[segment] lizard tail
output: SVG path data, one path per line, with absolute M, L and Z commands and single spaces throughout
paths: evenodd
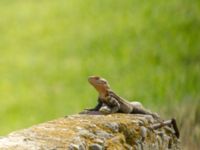
M 150 112 L 141 108 L 134 107 L 131 113 L 134 114 L 141 114 L 150 115 L 154 118 L 158 118 L 160 117 L 156 114 Z

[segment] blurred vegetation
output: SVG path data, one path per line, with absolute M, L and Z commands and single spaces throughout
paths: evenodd
M 198 147 L 200 136 L 200 92 L 200 5 L 200 1 L 196 0 L 173 0 L 163 1 L 157 0 L 147 1 L 125 0 L 127 1 L 115 0 L 67 0 L 0 0 L 0 101 L 0 124 L 1 122 L 0 134 L 3 135 L 15 130 L 33 125 L 34 124 L 66 115 L 80 112 L 84 108 L 92 107 L 96 102 L 97 93 L 87 82 L 88 75 L 99 75 L 105 77 L 110 83 L 112 87 L 118 94 L 127 99 L 132 100 L 139 100 L 148 108 L 161 114 L 166 118 L 176 117 L 180 126 L 182 135 L 183 145 L 185 149 L 193 147 L 193 149 Z

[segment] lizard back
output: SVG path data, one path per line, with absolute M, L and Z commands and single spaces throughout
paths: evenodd
M 110 90 L 108 92 L 109 96 L 111 96 L 115 98 L 118 102 L 120 105 L 120 111 L 124 113 L 131 113 L 133 108 L 132 107 L 131 103 L 130 103 L 126 100 L 116 94 L 114 91 Z

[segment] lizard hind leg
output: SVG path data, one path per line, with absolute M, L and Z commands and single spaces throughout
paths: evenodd
M 135 107 L 140 108 L 144 108 L 142 104 L 141 103 L 137 101 L 132 101 L 134 102 L 129 102 Z
M 157 113 L 153 113 L 150 111 L 144 108 L 144 107 L 141 103 L 137 101 L 134 101 L 130 103 L 132 104 L 132 105 L 134 109 L 133 109 L 132 113 L 136 113 L 137 115 L 137 113 L 142 114 L 150 115 L 154 118 L 159 119 L 160 117 Z

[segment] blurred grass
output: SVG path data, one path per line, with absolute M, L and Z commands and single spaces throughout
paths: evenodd
M 199 29 L 200 25 L 200 1 L 196 0 L 177 0 L 161 1 L 157 0 L 149 1 L 143 1 L 129 0 L 125 1 L 115 0 L 104 0 L 98 1 L 87 0 L 83 1 L 79 0 L 59 0 L 55 1 L 51 0 L 0 0 L 0 53 L 0 120 L 1 126 L 0 131 L 0 135 L 6 134 L 14 130 L 26 127 L 34 124 L 66 115 L 76 113 L 85 108 L 95 106 L 97 93 L 87 82 L 87 76 L 95 74 L 100 75 L 109 80 L 112 87 L 121 96 L 131 100 L 140 100 L 148 108 L 158 112 L 167 118 L 170 117 L 177 117 L 180 126 L 183 133 L 182 138 L 186 146 L 197 148 L 198 144 L 200 125 L 199 119 L 200 97 L 199 91 L 200 87 L 200 33 Z M 187 139 L 188 136 L 193 138 Z M 187 121 L 190 120 L 191 124 Z

